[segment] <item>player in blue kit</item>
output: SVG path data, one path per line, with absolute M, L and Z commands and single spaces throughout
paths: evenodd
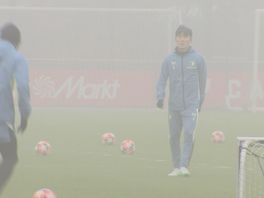
M 184 25 L 180 25 L 176 31 L 176 47 L 175 51 L 168 55 L 165 59 L 161 67 L 160 77 L 158 81 L 156 89 L 157 95 L 157 108 L 163 108 L 163 106 L 167 81 L 169 81 L 169 99 L 168 103 L 169 117 L 169 137 L 173 167 L 173 171 L 168 176 L 175 176 L 182 175 L 187 176 L 191 174 L 188 168 L 192 153 L 195 133 L 195 128 L 197 123 L 198 113 L 200 110 L 205 97 L 205 92 L 207 73 L 205 62 L 202 56 L 195 51 L 191 46 L 192 36 L 192 30 Z M 184 136 L 183 144 L 181 149 L 181 135 L 182 131 Z
M 29 80 L 28 67 L 27 63 L 24 58 L 17 50 L 21 41 L 20 32 L 18 28 L 12 23 L 7 23 L 1 28 L 0 37 L 0 110 L 0 152 L 2 159 L 0 166 L 0 194 L 1 194 L 6 183 L 11 176 L 18 159 L 17 152 L 17 142 L 15 132 L 15 113 L 14 106 L 13 93 L 14 81 L 16 84 L 18 96 L 18 103 L 20 115 L 20 125 L 17 132 L 23 133 L 27 127 L 28 120 L 31 110 L 29 88 Z

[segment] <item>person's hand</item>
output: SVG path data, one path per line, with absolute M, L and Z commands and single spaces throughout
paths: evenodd
M 201 112 L 202 104 L 200 104 L 198 108 L 198 112 L 200 113 Z
M 23 131 L 25 131 L 27 127 L 28 119 L 22 117 L 20 122 L 20 126 L 18 128 L 18 133 L 22 133 L 21 134 L 25 132 Z
M 158 108 L 162 109 L 163 107 L 163 100 L 160 99 L 160 101 L 159 99 L 156 105 Z

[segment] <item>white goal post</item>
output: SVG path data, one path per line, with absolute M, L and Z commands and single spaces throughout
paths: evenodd
M 264 97 L 259 77 L 259 73 L 261 62 L 260 52 L 261 53 L 260 47 L 264 45 L 262 43 L 261 45 L 261 40 L 263 32 L 260 31 L 264 29 L 264 9 L 257 9 L 255 10 L 254 21 L 254 29 L 253 58 L 253 63 L 252 82 L 252 88 L 250 97 L 251 103 L 251 109 L 253 112 L 260 111 L 264 111 L 264 107 L 259 107 L 258 104 L 258 99 L 263 99 Z
M 237 194 L 237 198 L 260 198 L 264 197 L 264 137 L 238 137 L 238 144 L 239 148 L 238 161 Z

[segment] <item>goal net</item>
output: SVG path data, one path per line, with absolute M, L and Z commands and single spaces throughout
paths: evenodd
M 246 137 L 238 137 L 239 145 L 239 154 L 238 181 L 238 185 L 237 198 L 264 198 L 264 138 Z
M 53 61 L 52 65 L 59 61 L 66 65 L 70 64 L 92 66 L 125 67 L 141 68 L 143 66 L 153 67 L 155 61 L 160 63 L 164 55 L 174 47 L 174 32 L 179 23 L 179 13 L 177 9 L 141 9 L 111 8 L 89 8 L 45 7 L 0 7 L 0 23 L 2 24 L 7 21 L 12 21 L 21 26 L 23 39 L 22 51 L 32 60 L 42 60 L 46 68 L 48 61 Z
M 150 107 L 154 104 L 153 89 L 152 85 L 155 78 L 155 73 L 165 55 L 174 48 L 174 33 L 181 19 L 177 8 L 169 9 L 141 9 L 119 8 L 80 8 L 58 7 L 0 7 L 0 25 L 10 20 L 20 27 L 22 34 L 22 44 L 20 49 L 29 61 L 31 72 L 32 104 L 38 106 L 49 106 L 78 107 L 82 106 L 93 107 L 109 107 L 113 108 L 120 107 Z M 135 100 L 134 94 L 138 96 Z

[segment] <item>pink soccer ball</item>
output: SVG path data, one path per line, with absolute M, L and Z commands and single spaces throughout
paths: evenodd
M 136 148 L 135 146 L 135 142 L 133 140 L 129 139 L 124 139 L 126 140 L 123 140 L 120 146 L 120 151 L 121 149 L 122 153 L 127 154 L 129 155 L 134 154 Z
M 225 138 L 224 133 L 222 131 L 216 130 L 218 131 L 214 131 L 212 134 L 212 139 L 213 143 L 220 143 L 224 142 Z
M 56 197 L 55 193 L 51 190 L 46 188 L 42 188 L 44 189 L 41 189 L 35 192 L 33 196 L 33 198 L 56 198 Z
M 48 141 L 42 140 L 44 141 L 40 141 L 36 144 L 35 149 L 38 154 L 43 155 L 44 155 L 44 156 L 49 154 L 51 150 L 51 146 Z
M 109 132 L 105 133 L 101 136 L 101 140 L 103 144 L 111 145 L 115 143 L 115 135 L 113 133 Z

